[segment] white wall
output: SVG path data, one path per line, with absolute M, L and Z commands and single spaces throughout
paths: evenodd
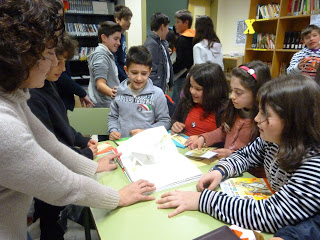
M 142 25 L 143 21 L 142 16 L 143 16 L 142 11 L 142 0 L 125 0 L 125 5 L 132 11 L 133 15 L 130 28 L 127 32 L 127 44 L 129 49 L 132 46 L 141 45 L 143 44 L 142 35 Z
M 223 50 L 224 54 L 228 54 L 231 52 L 236 52 L 244 54 L 245 47 L 239 46 L 235 46 L 235 42 L 236 22 L 238 20 L 248 19 L 249 12 L 250 0 L 218 0 L 217 22 L 217 26 L 216 31 L 219 38 L 223 46 Z

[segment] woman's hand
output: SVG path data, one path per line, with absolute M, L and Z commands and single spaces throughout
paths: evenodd
M 185 124 L 184 124 L 180 122 L 176 122 L 172 125 L 171 132 L 173 134 L 174 134 L 182 132 L 185 127 Z
M 199 150 L 204 146 L 205 140 L 203 136 L 199 136 L 196 140 L 189 145 L 188 144 L 188 148 L 192 150 L 193 149 L 198 148 Z
M 222 174 L 217 170 L 215 170 L 206 174 L 201 177 L 197 184 L 197 187 L 198 191 L 202 191 L 206 188 L 210 190 L 214 190 L 220 183 L 222 180 Z
M 156 198 L 143 194 L 145 193 L 154 191 L 156 189 L 154 185 L 145 180 L 139 180 L 137 181 L 132 183 L 126 186 L 119 190 L 119 197 L 120 197 L 118 206 L 122 207 L 124 206 L 128 206 L 137 202 L 154 200 Z
M 193 135 L 189 137 L 185 143 L 185 146 L 189 146 L 198 139 L 199 136 L 197 135 Z
M 160 204 L 158 207 L 158 209 L 176 208 L 173 212 L 168 215 L 169 218 L 175 216 L 184 211 L 191 210 L 198 210 L 199 205 L 199 201 L 201 193 L 197 192 L 185 192 L 176 190 L 176 191 L 164 193 L 161 197 L 156 203 Z
M 120 157 L 122 153 L 118 153 L 116 154 L 109 154 L 101 158 L 97 161 L 98 163 L 98 167 L 96 172 L 98 173 L 107 171 L 111 171 L 117 168 L 117 164 L 114 162 L 114 158 L 119 157 Z
M 84 107 L 86 106 L 88 108 L 95 106 L 95 105 L 88 96 L 87 94 L 84 98 L 79 98 L 80 100 L 81 106 Z

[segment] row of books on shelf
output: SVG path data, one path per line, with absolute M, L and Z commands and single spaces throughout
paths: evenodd
M 78 54 L 74 56 L 73 60 L 86 60 L 89 55 L 95 50 L 95 47 L 82 47 L 78 49 L 80 50 L 79 51 Z
M 285 36 L 284 40 L 283 49 L 302 49 L 305 45 L 302 40 L 301 33 L 302 32 L 285 32 Z
M 265 19 L 279 17 L 280 8 L 280 4 L 276 4 L 272 3 L 271 4 L 263 5 L 258 4 L 257 7 L 257 12 L 256 19 Z
M 275 34 L 269 33 L 254 33 L 253 36 L 252 44 L 252 48 L 257 49 L 274 49 L 275 47 Z
M 288 15 L 294 16 L 299 15 L 316 14 L 320 13 L 320 0 L 289 0 L 288 5 Z
M 66 31 L 72 36 L 97 36 L 98 34 L 98 25 L 96 24 L 75 23 L 66 23 Z
M 112 2 L 101 1 L 81 0 L 68 0 L 69 6 L 68 13 L 72 13 L 91 14 L 106 14 L 113 15 L 114 13 L 114 3 Z

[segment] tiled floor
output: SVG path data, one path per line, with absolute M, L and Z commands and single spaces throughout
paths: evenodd
M 68 220 L 67 226 L 68 224 L 68 229 L 64 236 L 64 239 L 67 240 L 85 240 L 85 234 L 83 226 L 80 225 L 70 220 Z M 39 240 L 40 238 L 40 230 L 39 223 L 40 225 L 39 218 L 35 223 L 31 224 L 28 228 L 28 230 L 32 238 L 32 240 Z M 91 230 L 91 239 L 94 240 L 99 240 L 99 238 L 97 233 L 95 230 Z

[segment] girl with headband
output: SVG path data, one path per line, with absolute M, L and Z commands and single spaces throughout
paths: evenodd
M 262 61 L 253 61 L 239 67 L 233 69 L 231 73 L 231 84 L 230 82 L 231 91 L 230 100 L 222 118 L 223 124 L 215 130 L 202 134 L 194 141 L 191 140 L 195 138 L 189 138 L 186 144 L 191 150 L 197 148 L 199 149 L 219 143 L 224 142 L 224 148 L 221 148 L 214 151 L 218 153 L 219 158 L 230 156 L 229 155 L 233 152 L 246 145 L 258 136 L 258 132 L 257 128 L 254 124 L 254 118 L 258 111 L 258 108 L 256 100 L 256 93 L 263 84 L 271 79 L 270 70 Z

